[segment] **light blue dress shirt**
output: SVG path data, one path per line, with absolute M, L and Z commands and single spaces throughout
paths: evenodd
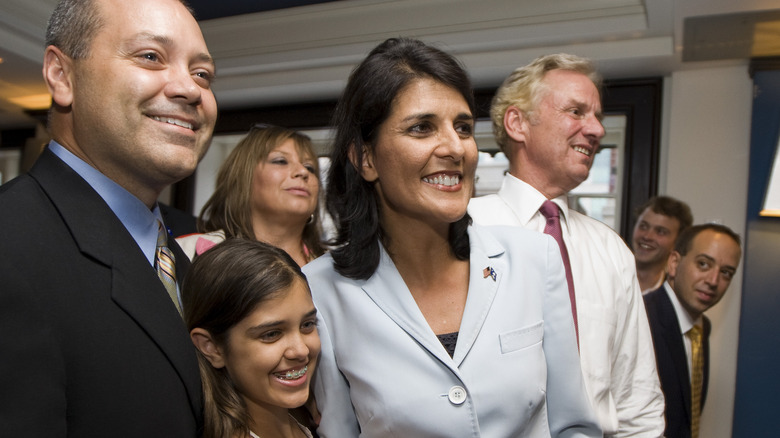
M 73 154 L 55 141 L 50 141 L 49 149 L 82 177 L 99 195 L 103 199 L 129 232 L 147 258 L 151 266 L 154 266 L 155 253 L 157 244 L 158 228 L 157 224 L 158 220 L 164 224 L 158 205 L 151 210 L 140 200 L 115 182 Z

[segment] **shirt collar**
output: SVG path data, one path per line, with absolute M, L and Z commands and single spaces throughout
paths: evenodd
M 163 223 L 158 204 L 151 210 L 139 199 L 102 173 L 82 160 L 57 142 L 52 140 L 49 144 L 49 149 L 84 179 L 97 193 L 105 202 L 129 232 L 151 264 L 154 265 L 154 259 L 157 242 L 158 229 L 157 220 Z
M 508 173 L 503 180 L 501 190 L 502 196 L 508 199 L 522 199 L 522 202 L 513 202 L 508 204 L 520 221 L 523 226 L 526 226 L 536 214 L 539 213 L 539 209 L 547 198 L 539 191 L 529 184 Z M 561 221 L 567 223 L 569 213 L 567 196 L 565 194 L 550 200 L 558 206 L 561 212 Z
M 697 318 L 693 318 L 682 306 L 673 289 L 669 283 L 665 280 L 664 287 L 669 298 L 672 303 L 680 326 L 681 334 L 686 334 L 695 325 L 702 326 L 701 317 Z

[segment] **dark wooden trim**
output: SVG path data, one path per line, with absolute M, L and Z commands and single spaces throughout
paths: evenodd
M 658 181 L 663 82 L 662 78 L 644 78 L 640 79 L 606 81 L 603 93 L 602 104 L 605 114 L 624 114 L 627 118 L 623 181 L 622 209 L 619 233 L 626 242 L 630 242 L 635 210 L 648 199 L 658 193 Z
M 780 70 L 780 55 L 775 57 L 768 57 L 752 58 L 750 61 L 749 70 L 749 74 L 752 79 L 755 72 L 760 71 Z
M 331 122 L 332 114 L 336 104 L 336 100 L 331 101 L 316 102 L 301 104 L 239 109 L 233 109 L 220 111 L 215 130 L 215 134 L 246 133 L 255 123 L 264 123 L 298 129 L 317 128 L 329 126 Z
M 35 127 L 30 128 L 14 129 L 1 130 L 0 134 L 0 148 L 24 148 L 25 145 L 28 139 L 35 137 Z

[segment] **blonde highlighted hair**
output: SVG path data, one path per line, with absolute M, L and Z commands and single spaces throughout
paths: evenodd
M 266 159 L 271 152 L 288 139 L 292 139 L 302 157 L 310 157 L 315 170 L 314 177 L 319 178 L 319 165 L 309 137 L 295 130 L 275 126 L 255 125 L 238 144 L 229 155 L 218 171 L 215 191 L 203 207 L 197 222 L 198 230 L 202 232 L 224 231 L 226 238 L 236 237 L 255 240 L 256 236 L 252 223 L 251 197 L 253 176 L 258 163 Z M 322 244 L 318 209 L 316 207 L 312 219 L 305 225 L 302 241 L 315 258 L 325 252 Z
M 498 89 L 492 101 L 490 113 L 492 122 L 494 137 L 502 152 L 508 155 L 507 147 L 508 137 L 504 127 L 504 117 L 507 110 L 510 106 L 517 107 L 527 117 L 532 117 L 541 99 L 547 90 L 543 80 L 547 72 L 554 70 L 562 70 L 580 73 L 588 77 L 600 91 L 602 80 L 590 60 L 575 55 L 560 53 L 542 56 L 537 58 L 527 65 L 517 68 L 513 73 L 509 75 Z

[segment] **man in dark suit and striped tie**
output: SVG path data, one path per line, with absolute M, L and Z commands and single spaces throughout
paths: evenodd
M 715 224 L 703 224 L 688 228 L 679 237 L 667 264 L 668 277 L 666 282 L 659 288 L 645 295 L 644 299 L 657 359 L 657 368 L 666 403 L 665 411 L 666 423 L 665 437 L 670 438 L 699 438 L 699 420 L 706 396 L 709 370 L 709 337 L 711 325 L 704 312 L 719 302 L 724 295 L 737 269 L 741 256 L 740 237 L 726 226 Z
M 156 199 L 165 187 L 191 174 L 207 149 L 216 120 L 216 102 L 210 86 L 215 67 L 199 27 L 187 6 L 178 0 L 60 0 L 48 24 L 42 71 L 53 101 L 48 120 L 52 140 L 29 172 L 0 187 L 0 358 L 0 435 L 11 437 L 200 437 L 203 421 L 202 391 L 196 354 L 178 310 L 178 287 L 189 261 L 165 228 Z

